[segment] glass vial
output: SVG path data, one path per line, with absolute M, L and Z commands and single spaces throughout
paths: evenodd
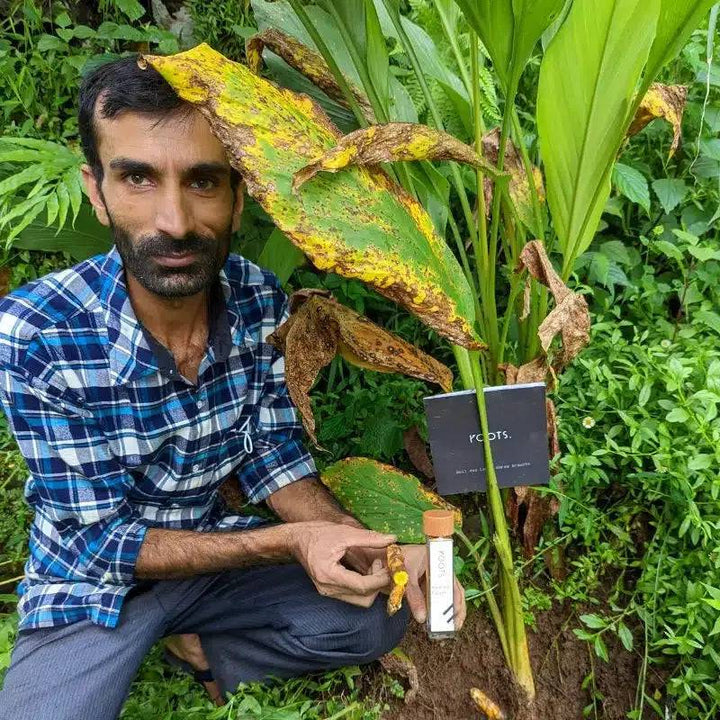
M 427 619 L 426 624 L 429 639 L 444 639 L 451 638 L 455 635 L 454 613 L 453 539 L 454 523 L 452 511 L 442 510 L 430 510 L 423 513 L 423 528 L 426 539 L 428 557 L 426 583 Z

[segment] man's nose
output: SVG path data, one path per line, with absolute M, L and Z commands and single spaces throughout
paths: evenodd
M 158 197 L 156 208 L 156 231 L 175 237 L 183 237 L 194 230 L 191 210 L 181 188 L 169 187 Z

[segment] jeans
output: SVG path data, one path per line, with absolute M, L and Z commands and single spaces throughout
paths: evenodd
M 404 635 L 408 616 L 405 608 L 391 618 L 385 611 L 386 598 L 381 594 L 370 608 L 362 608 L 320 595 L 300 565 L 290 564 L 230 571 L 186 580 L 158 581 L 130 594 L 125 601 L 117 628 L 108 629 L 84 620 L 66 626 L 20 631 L 0 695 L 0 720 L 112 720 L 118 716 L 138 667 L 154 643 L 164 636 L 182 633 L 198 633 L 214 676 L 223 692 L 232 692 L 239 683 L 275 677 L 283 678 L 371 661 L 393 648 Z

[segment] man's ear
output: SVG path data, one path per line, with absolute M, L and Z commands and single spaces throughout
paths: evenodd
M 106 226 L 110 226 L 110 221 L 104 201 L 103 201 L 99 184 L 95 174 L 88 164 L 83 164 L 81 168 L 82 175 L 85 188 L 90 201 L 96 213 L 98 219 L 100 223 Z
M 240 226 L 241 217 L 244 205 L 245 182 L 240 179 L 235 190 L 235 201 L 232 219 L 232 232 L 236 232 Z

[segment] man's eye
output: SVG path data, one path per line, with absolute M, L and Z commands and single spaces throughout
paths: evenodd
M 126 176 L 126 178 L 132 186 L 144 186 L 148 181 L 147 177 L 141 174 L 137 173 L 132 173 Z
M 213 189 L 216 185 L 215 181 L 211 179 L 207 178 L 198 178 L 191 183 L 191 187 L 195 189 L 202 190 L 208 190 Z

